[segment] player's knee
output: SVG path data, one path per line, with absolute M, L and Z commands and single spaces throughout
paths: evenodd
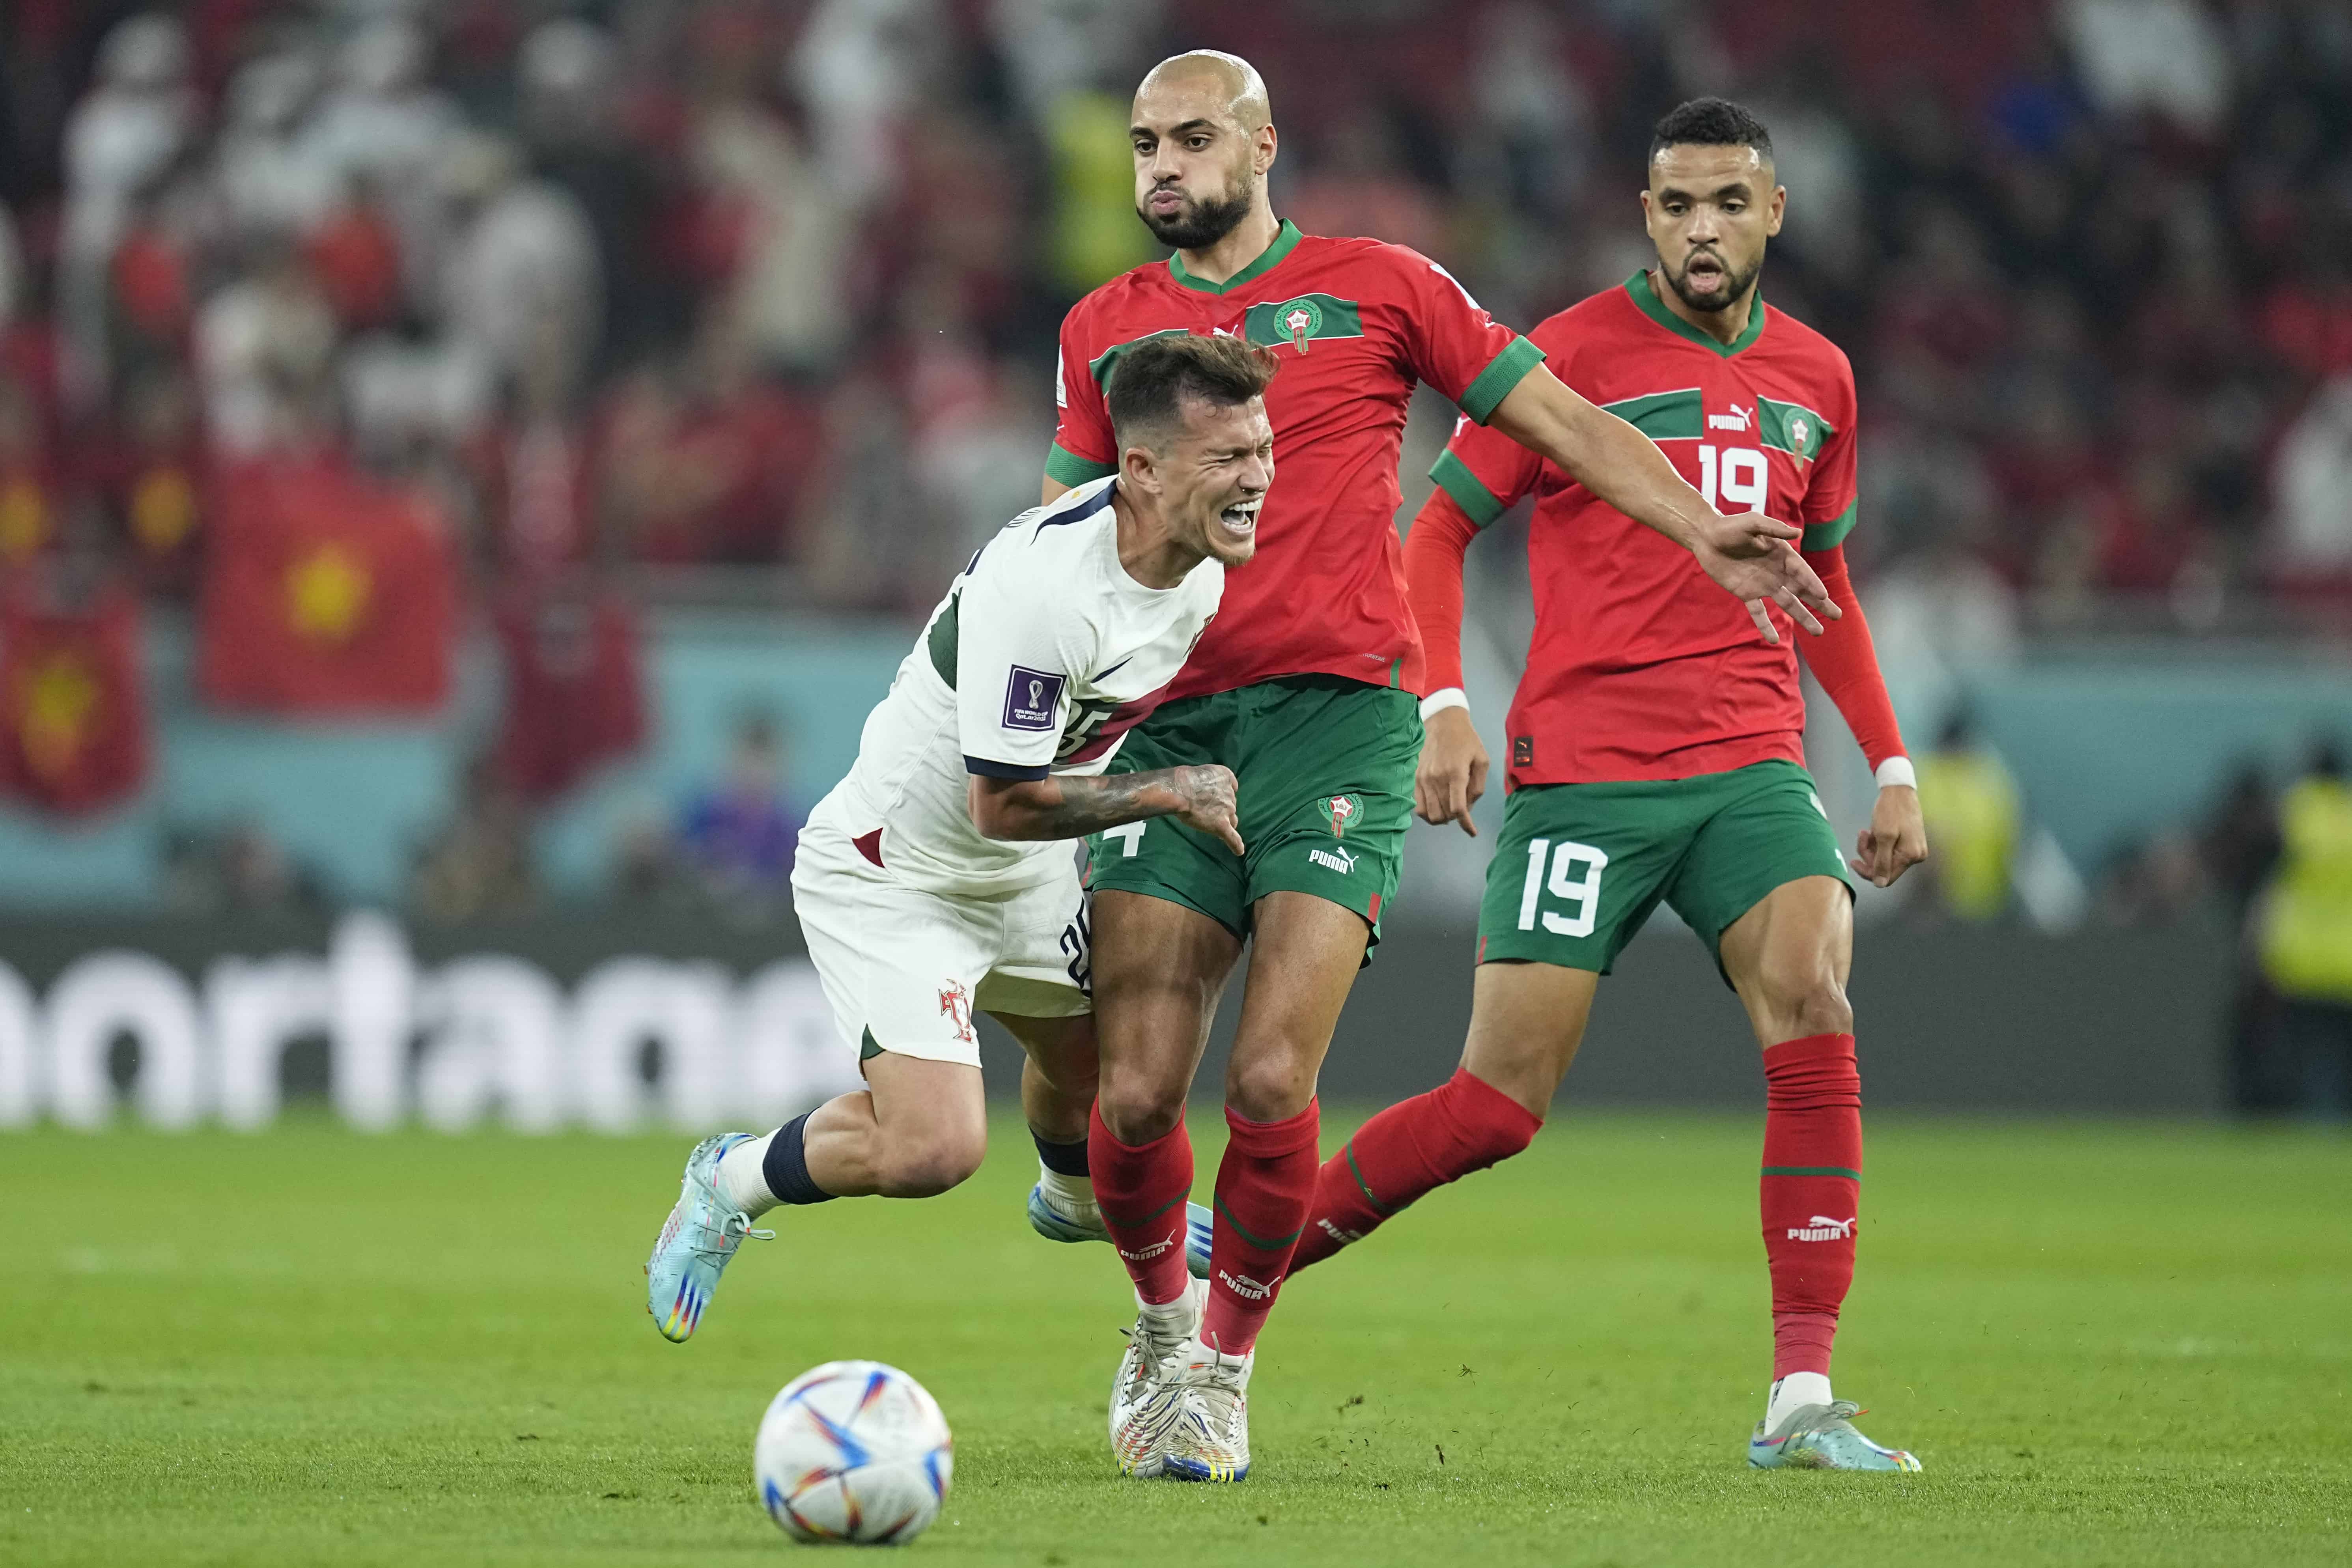
M 896 1140 L 886 1146 L 877 1184 L 884 1196 L 913 1198 L 939 1195 L 961 1184 L 979 1169 L 985 1152 L 984 1132 L 974 1130 L 939 1131 L 924 1137 Z
M 1844 989 L 1826 965 L 1815 963 L 1768 964 L 1762 976 L 1762 988 L 1768 1007 L 1791 1038 L 1822 1034 L 1851 1033 L 1853 1026 L 1853 1012 Z
M 1131 1147 L 1151 1142 L 1173 1131 L 1182 1119 L 1185 1084 L 1164 1082 L 1153 1076 L 1107 1070 L 1099 1078 L 1095 1103 L 1106 1127 L 1118 1141 Z
M 1286 1055 L 1268 1054 L 1248 1061 L 1231 1063 L 1226 1077 L 1225 1096 L 1227 1105 L 1239 1115 L 1253 1121 L 1279 1121 L 1299 1113 L 1315 1094 L 1315 1066 Z

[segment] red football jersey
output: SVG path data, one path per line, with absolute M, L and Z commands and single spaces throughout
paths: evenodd
M 1133 269 L 1092 291 L 1068 312 L 1062 328 L 1056 391 L 1061 417 L 1046 474 L 1070 487 L 1113 472 L 1118 456 L 1103 392 L 1119 353 L 1142 340 L 1173 331 L 1233 334 L 1275 349 L 1282 363 L 1265 399 L 1273 430 L 1276 477 L 1260 515 L 1255 559 L 1229 574 L 1220 611 L 1167 696 L 1171 701 L 1291 674 L 1326 673 L 1421 691 L 1422 649 L 1405 595 L 1394 515 L 1401 502 L 1397 469 L 1408 402 L 1416 381 L 1426 381 L 1456 403 L 1470 424 L 1481 424 L 1543 354 L 1486 313 L 1444 269 L 1408 248 L 1370 239 L 1307 237 L 1290 223 L 1260 258 L 1220 286 L 1192 278 L 1178 257 Z
M 1774 608 L 1781 645 L 1764 644 L 1743 606 L 1708 579 L 1686 552 L 1598 500 L 1555 466 L 1500 434 L 1461 426 L 1431 476 L 1483 528 L 1525 495 L 1537 498 L 1528 552 L 1538 621 L 1509 718 L 1507 785 L 1676 779 L 1777 758 L 1801 762 L 1804 714 L 1791 622 Z M 1746 332 L 1727 347 L 1672 314 L 1642 273 L 1546 321 L 1529 335 L 1567 385 L 1647 434 L 1709 501 L 1726 512 L 1760 510 L 1804 528 L 1803 551 L 1823 551 L 1840 543 L 1856 521 L 1856 395 L 1847 356 L 1822 334 L 1757 300 Z

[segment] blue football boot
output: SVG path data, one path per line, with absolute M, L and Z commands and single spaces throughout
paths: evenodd
M 745 1237 L 774 1239 L 773 1230 L 753 1228 L 750 1216 L 728 1205 L 715 1186 L 719 1160 L 728 1150 L 751 1139 L 751 1134 L 729 1133 L 704 1140 L 695 1147 L 686 1163 L 680 1196 L 663 1226 L 645 1269 L 647 1279 L 647 1310 L 664 1337 L 677 1343 L 692 1336 L 726 1267 Z
M 1031 1226 L 1042 1237 L 1057 1242 L 1110 1242 L 1108 1231 L 1096 1209 L 1076 1216 L 1060 1211 L 1041 1183 L 1034 1185 L 1026 1205 Z M 1186 1253 L 1189 1271 L 1194 1279 L 1209 1278 L 1213 1220 L 1211 1209 L 1197 1204 L 1187 1204 Z
M 1759 1420 L 1747 1448 L 1749 1465 L 1755 1468 L 1801 1468 L 1824 1469 L 1918 1472 L 1923 1467 L 1910 1452 L 1880 1447 L 1864 1436 L 1852 1424 L 1852 1418 L 1864 1413 L 1859 1405 L 1839 1400 L 1828 1405 L 1807 1405 L 1795 1409 L 1769 1435 Z

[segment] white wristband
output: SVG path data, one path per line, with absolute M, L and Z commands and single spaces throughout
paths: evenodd
M 1895 787 L 1916 787 L 1916 769 L 1909 758 L 1899 755 L 1888 758 L 1880 763 L 1875 771 L 1875 779 L 1879 788 Z
M 1421 700 L 1419 711 L 1421 719 L 1425 721 L 1438 712 L 1455 708 L 1466 709 L 1468 705 L 1465 692 L 1461 688 L 1447 688 L 1431 693 Z

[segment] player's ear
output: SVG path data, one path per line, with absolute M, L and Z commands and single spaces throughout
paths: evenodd
M 1269 124 L 1258 129 L 1253 138 L 1253 164 L 1256 173 L 1262 176 L 1272 167 L 1278 154 L 1278 136 L 1274 126 Z
M 1785 186 L 1776 184 L 1769 200 L 1767 232 L 1768 237 L 1777 237 L 1780 231 L 1784 218 L 1787 195 Z

